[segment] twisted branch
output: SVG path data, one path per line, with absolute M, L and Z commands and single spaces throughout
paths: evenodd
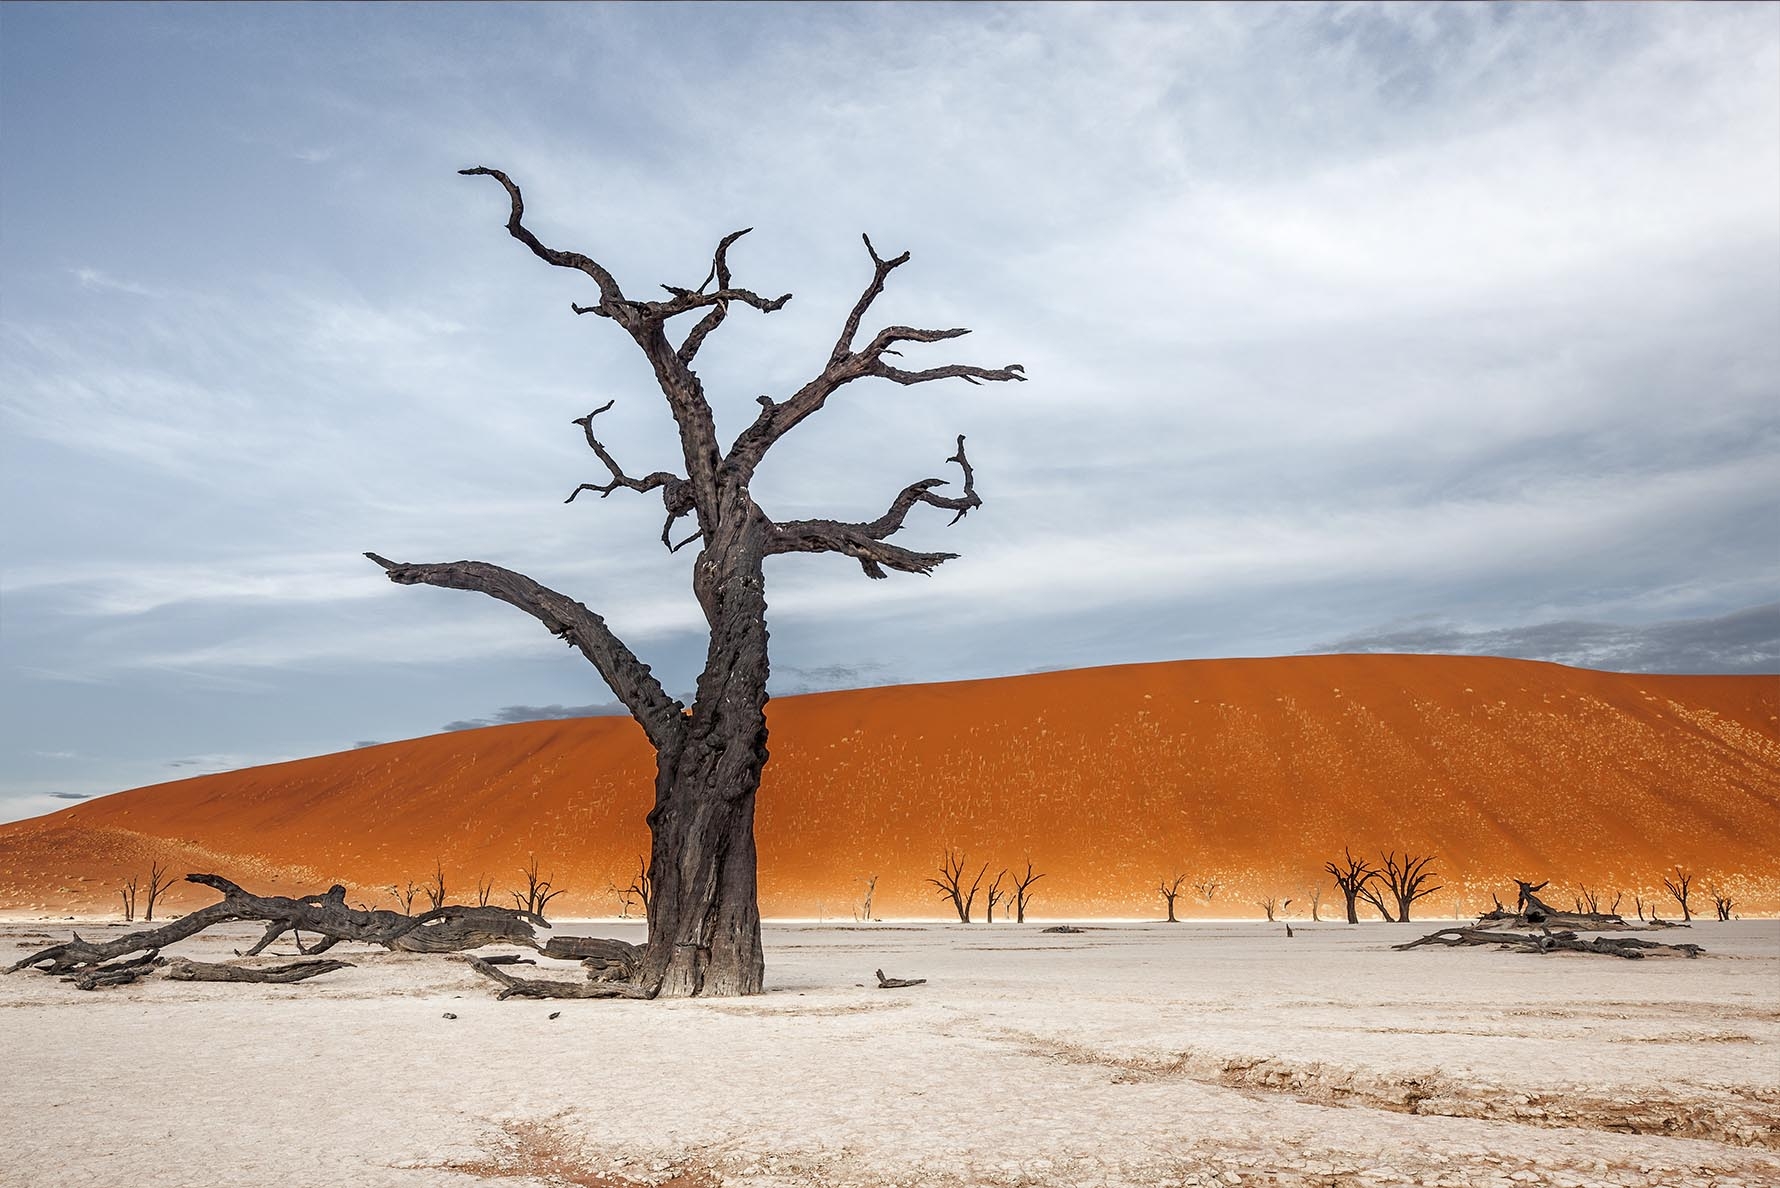
M 957 437 L 957 452 L 946 460 L 960 465 L 964 478 L 963 494 L 955 497 L 936 494 L 934 489 L 948 485 L 946 479 L 928 478 L 904 487 L 884 514 L 871 522 L 842 522 L 826 519 L 799 520 L 775 524 L 770 528 L 767 554 L 794 552 L 842 552 L 859 560 L 865 573 L 876 580 L 887 577 L 885 568 L 927 575 L 937 565 L 958 555 L 949 553 L 922 553 L 883 543 L 903 527 L 907 515 L 918 503 L 955 511 L 949 527 L 983 503 L 974 486 L 974 472 L 966 456 L 963 435 Z
M 695 510 L 695 503 L 690 482 L 670 472 L 658 471 L 638 479 L 627 476 L 614 458 L 592 432 L 592 419 L 614 407 L 615 401 L 609 401 L 604 405 L 571 422 L 584 428 L 587 443 L 612 474 L 612 480 L 605 484 L 582 483 L 575 488 L 564 502 L 573 502 L 582 491 L 595 491 L 604 499 L 620 487 L 643 493 L 660 488 L 667 516 L 661 536 L 662 544 L 672 553 L 703 534 L 697 533 L 676 545 L 670 539 L 673 525 L 678 519 Z
M 411 585 L 420 584 L 481 592 L 512 605 L 539 620 L 556 636 L 576 648 L 593 663 L 614 693 L 623 701 L 658 751 L 675 743 L 682 728 L 681 704 L 667 695 L 649 669 L 608 627 L 602 617 L 578 602 L 519 573 L 486 562 L 467 561 L 433 564 L 398 564 L 368 551 L 365 556 L 384 568 L 392 583 Z

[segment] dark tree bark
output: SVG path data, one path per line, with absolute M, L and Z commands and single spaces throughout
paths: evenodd
M 1173 923 L 1178 922 L 1175 907 L 1176 900 L 1180 892 L 1181 886 L 1186 880 L 1187 876 L 1183 874 L 1175 877 L 1170 881 L 1164 881 L 1159 884 L 1159 893 L 1165 901 L 1166 907 L 1166 922 Z
M 132 875 L 125 883 L 119 893 L 124 905 L 124 916 L 125 922 L 134 922 L 138 890 L 139 876 Z
M 931 878 L 926 881 L 936 887 L 941 898 L 951 903 L 961 923 L 971 924 L 974 900 L 989 863 L 984 864 L 967 889 L 962 881 L 964 869 L 962 856 L 948 850 L 942 863 L 938 878 Z
M 1690 885 L 1694 875 L 1677 865 L 1674 872 L 1674 877 L 1663 876 L 1662 881 L 1669 894 L 1674 898 L 1682 909 L 1684 922 L 1691 922 L 1691 914 L 1689 902 Z
M 1033 864 L 1029 858 L 1024 872 L 1015 875 L 1013 880 L 1016 923 L 1024 923 L 1027 909 L 1035 893 L 1031 891 L 1032 884 L 1046 876 L 1042 873 L 1035 873 Z
M 596 411 L 576 421 L 610 479 L 581 485 L 571 493 L 660 492 L 666 514 L 661 541 L 670 552 L 697 543 L 691 586 L 709 626 L 708 656 L 690 709 L 672 698 L 597 613 L 526 576 L 482 561 L 400 565 L 369 553 L 393 581 L 476 591 L 503 600 L 530 615 L 588 659 L 637 721 L 657 753 L 655 800 L 647 819 L 651 830 L 649 944 L 633 985 L 647 996 L 741 995 L 761 992 L 763 979 L 753 829 L 755 798 L 768 753 L 765 714 L 768 667 L 764 560 L 788 552 L 838 552 L 855 559 L 873 579 L 897 572 L 924 574 L 956 554 L 916 552 L 887 542 L 918 503 L 951 511 L 954 522 L 981 504 L 961 436 L 950 460 L 960 467 L 964 487 L 956 497 L 936 494 L 945 481 L 932 477 L 906 486 L 875 521 L 773 521 L 753 500 L 749 485 L 769 449 L 844 386 L 871 377 L 905 385 L 955 378 L 972 382 L 1024 380 L 1019 364 L 993 369 L 955 364 L 910 371 L 887 362 L 903 346 L 959 338 L 966 330 L 888 326 L 858 348 L 861 323 L 893 270 L 909 260 L 908 252 L 886 260 L 865 240 L 874 271 L 819 374 L 781 401 L 762 396 L 756 418 L 724 452 L 695 363 L 700 347 L 738 304 L 767 314 L 783 307 L 790 294 L 770 299 L 732 284 L 727 254 L 744 229 L 719 242 L 707 278 L 695 289 L 666 286 L 667 300 L 631 299 L 606 267 L 586 255 L 545 246 L 525 224 L 521 189 L 499 170 L 478 166 L 461 173 L 494 178 L 509 197 L 508 232 L 545 263 L 583 273 L 599 291 L 597 303 L 570 308 L 611 320 L 626 333 L 647 360 L 679 431 L 682 470 L 630 477 L 592 431 Z M 676 346 L 669 338 L 669 322 L 688 313 L 699 318 Z M 675 523 L 689 515 L 695 526 L 676 542 Z
M 1005 896 L 1002 885 L 1007 876 L 1008 872 L 1004 867 L 990 884 L 986 891 L 986 901 L 985 922 L 993 925 L 995 908 Z
M 1333 860 L 1325 864 L 1325 868 L 1331 875 L 1345 899 L 1346 919 L 1348 924 L 1358 924 L 1356 902 L 1372 881 L 1380 877 L 1380 872 L 1372 868 L 1363 860 L 1354 858 L 1346 848 L 1340 865 Z M 1388 921 L 1389 913 L 1380 904 L 1380 908 Z
M 1428 897 L 1442 889 L 1443 885 L 1425 886 L 1435 874 L 1430 868 L 1434 855 L 1416 856 L 1406 850 L 1400 861 L 1393 849 L 1384 856 L 1380 880 L 1395 902 L 1396 910 L 1395 922 L 1409 922 L 1411 907 L 1416 900 Z M 1386 918 L 1391 918 L 1387 911 Z

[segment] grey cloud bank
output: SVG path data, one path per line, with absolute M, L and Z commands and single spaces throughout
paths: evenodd
M 1359 649 L 1485 651 L 1636 670 L 1774 671 L 1773 611 L 1780 575 L 1780 23 L 1762 6 L 768 6 L 104 7 L 8 5 L 0 16 L 0 209 L 7 296 L 0 323 L 0 819 L 167 777 L 170 762 L 256 763 L 606 701 L 593 671 L 512 610 L 457 592 L 393 588 L 358 554 L 503 562 L 589 603 L 675 688 L 690 688 L 704 649 L 682 555 L 663 554 L 657 501 L 561 499 L 601 470 L 570 421 L 614 397 L 601 436 L 634 474 L 673 464 L 678 442 L 646 368 L 610 325 L 567 312 L 587 292 L 508 239 L 498 189 L 454 171 L 480 162 L 512 172 L 545 239 L 596 255 L 633 290 L 698 281 L 721 234 L 753 225 L 731 257 L 739 285 L 796 297 L 776 315 L 738 310 L 700 355 L 724 439 L 817 367 L 869 272 L 858 233 L 912 257 L 876 309 L 883 323 L 972 326 L 975 334 L 909 359 L 1026 364 L 1019 389 L 861 387 L 786 438 L 754 487 L 769 515 L 870 518 L 967 434 L 985 507 L 955 527 L 913 517 L 901 540 L 961 554 L 930 578 L 869 582 L 840 558 L 786 558 L 768 572 L 778 692 L 1173 658 Z

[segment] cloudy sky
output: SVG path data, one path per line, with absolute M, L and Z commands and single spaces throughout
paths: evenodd
M 726 437 L 818 368 L 870 270 L 858 234 L 911 253 L 873 320 L 974 329 L 908 362 L 1024 363 L 1026 385 L 856 385 L 775 449 L 755 487 L 770 515 L 871 519 L 907 481 L 944 474 L 955 434 L 967 433 L 985 507 L 956 526 L 917 513 L 900 542 L 963 554 L 933 575 L 872 582 L 841 557 L 775 558 L 768 576 L 778 692 L 1166 659 L 1349 650 L 1491 652 L 1638 671 L 1780 672 L 1780 10 L 1772 6 L 41 6 L 1 8 L 0 605 L 0 819 L 175 776 L 607 703 L 595 673 L 524 616 L 478 595 L 389 585 L 362 551 L 413 561 L 483 558 L 523 570 L 599 609 L 677 692 L 690 687 L 703 647 L 684 554 L 665 555 L 654 496 L 561 502 L 573 485 L 602 475 L 571 420 L 614 398 L 602 435 L 633 474 L 676 465 L 673 427 L 634 348 L 609 322 L 569 314 L 587 279 L 543 265 L 506 236 L 499 187 L 454 171 L 483 163 L 512 173 L 546 242 L 594 254 L 635 294 L 702 279 L 719 236 L 752 226 L 731 256 L 739 285 L 796 298 L 773 316 L 737 310 L 700 359 Z

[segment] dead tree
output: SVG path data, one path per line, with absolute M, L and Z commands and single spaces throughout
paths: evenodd
M 1320 922 L 1320 900 L 1322 891 L 1320 886 L 1316 886 L 1310 891 L 1311 903 L 1311 917 L 1313 922 Z
M 1707 888 L 1713 899 L 1718 921 L 1725 922 L 1731 920 L 1734 907 L 1734 899 L 1716 886 Z
M 1394 922 L 1394 918 L 1385 896 L 1385 889 L 1377 882 L 1361 885 L 1358 894 L 1360 899 L 1372 905 L 1380 914 L 1383 922 Z M 1383 872 L 1375 872 L 1381 880 Z
M 1363 860 L 1354 858 L 1345 847 L 1340 865 L 1335 861 L 1326 862 L 1325 868 L 1331 875 L 1345 899 L 1346 919 L 1349 924 L 1357 924 L 1357 900 L 1370 883 L 1380 877 L 1380 873 Z
M 1407 950 L 1425 946 L 1456 947 L 1470 945 L 1493 945 L 1520 952 L 1541 953 L 1572 951 L 1639 959 L 1649 956 L 1681 956 L 1696 959 L 1704 950 L 1696 944 L 1671 945 L 1634 938 L 1583 938 L 1573 931 L 1554 931 L 1548 928 L 1536 933 L 1519 933 L 1464 927 L 1442 928 L 1416 940 L 1392 946 L 1396 950 Z
M 991 882 L 986 891 L 986 909 L 985 922 L 990 924 L 994 923 L 994 911 L 997 904 L 1003 899 L 1005 894 L 1002 889 L 1002 885 L 1008 873 L 1007 869 L 1003 868 Z
M 1599 913 L 1598 895 L 1590 890 L 1584 885 L 1579 885 L 1578 894 L 1575 898 L 1575 907 L 1577 912 Z
M 486 908 L 494 887 L 493 879 L 484 880 L 478 876 L 477 887 L 477 905 Z
M 854 917 L 856 921 L 870 922 L 872 920 L 873 902 L 875 891 L 875 886 L 878 879 L 878 875 L 871 875 L 865 881 L 865 894 L 859 907 L 855 909 Z
M 1027 908 L 1035 893 L 1031 891 L 1032 884 L 1046 876 L 1042 873 L 1034 873 L 1033 863 L 1028 858 L 1024 874 L 1016 873 L 1013 877 L 1013 891 L 1016 916 L 1016 923 L 1024 923 Z
M 1187 878 L 1185 874 L 1175 876 L 1171 881 L 1164 881 L 1159 884 L 1158 890 L 1166 905 L 1166 922 L 1173 923 L 1178 922 L 1175 907 L 1176 900 L 1180 893 L 1180 888 Z
M 125 922 L 134 922 L 138 888 L 139 876 L 133 874 L 125 883 L 123 887 L 119 892 L 124 904 Z
M 419 887 L 410 879 L 405 886 L 392 885 L 389 890 L 404 915 L 412 915 L 413 904 L 420 892 Z
M 650 867 L 656 883 L 648 949 L 635 983 L 653 997 L 760 993 L 763 976 L 753 819 L 761 772 L 766 762 L 768 661 L 764 561 L 784 553 L 840 553 L 857 561 L 869 578 L 885 578 L 890 571 L 925 575 L 956 554 L 919 551 L 888 543 L 918 504 L 951 511 L 954 522 L 981 505 L 961 435 L 950 461 L 959 467 L 963 485 L 958 495 L 939 495 L 939 477 L 907 485 L 874 520 L 773 520 L 751 493 L 758 468 L 775 445 L 849 383 L 874 378 L 905 386 L 954 378 L 975 382 L 1024 380 L 1019 364 L 992 369 L 958 363 L 910 371 L 891 362 L 901 346 L 955 340 L 967 331 L 891 325 L 857 346 L 861 324 L 892 272 L 910 259 L 908 252 L 886 259 L 865 239 L 873 273 L 817 374 L 783 399 L 761 396 L 755 418 L 725 451 L 720 444 L 713 411 L 694 366 L 700 348 L 736 306 L 771 313 L 791 297 L 766 298 L 732 283 L 727 253 L 746 230 L 722 238 L 705 279 L 696 289 L 667 286 L 667 299 L 633 299 L 603 265 L 587 255 L 546 246 L 525 224 L 521 189 L 500 170 L 478 166 L 461 172 L 498 181 L 510 201 L 506 231 L 545 263 L 585 274 L 599 291 L 596 303 L 570 307 L 612 321 L 633 341 L 647 362 L 678 429 L 681 468 L 631 477 L 593 433 L 594 420 L 611 402 L 575 422 L 611 478 L 572 491 L 660 493 L 666 513 L 661 540 L 670 553 L 696 544 L 690 583 L 710 630 L 707 659 L 690 708 L 677 702 L 597 613 L 522 574 L 481 561 L 402 565 L 368 553 L 392 581 L 480 592 L 518 607 L 588 659 L 631 713 L 657 754 Z M 669 322 L 688 313 L 699 318 L 677 344 L 669 338 Z M 690 515 L 695 526 L 676 541 L 675 524 Z
M 545 917 L 545 910 L 550 900 L 562 894 L 562 890 L 552 890 L 551 877 L 540 877 L 537 857 L 532 854 L 527 867 L 521 869 L 521 873 L 527 882 L 523 891 L 510 891 L 509 895 L 513 899 L 518 910 L 537 916 L 541 919 Z
M 984 864 L 967 889 L 963 886 L 962 878 L 964 871 L 962 856 L 948 849 L 939 871 L 939 877 L 925 880 L 939 889 L 939 897 L 952 903 L 961 923 L 971 924 L 974 899 L 989 863 Z
M 150 881 L 146 890 L 146 898 L 144 918 L 145 922 L 153 922 L 156 902 L 166 894 L 174 880 L 169 868 L 156 861 L 151 863 Z
M 1641 894 L 1634 894 L 1636 908 L 1637 918 L 1641 921 L 1645 919 L 1644 912 L 1644 904 Z
M 624 892 L 627 902 L 633 895 L 640 905 L 645 918 L 649 917 L 654 894 L 653 882 L 645 857 L 638 855 L 638 871 Z
M 436 859 L 435 870 L 432 880 L 423 889 L 430 909 L 436 910 L 444 905 L 447 893 L 445 877 L 442 870 L 442 863 Z
M 1410 908 L 1417 899 L 1426 898 L 1443 889 L 1443 885 L 1425 886 L 1435 874 L 1429 869 L 1434 855 L 1415 856 L 1406 850 L 1400 861 L 1393 849 L 1384 856 L 1380 879 L 1384 889 L 1389 892 L 1396 905 L 1395 922 L 1410 922 Z M 1393 918 L 1386 912 L 1386 919 Z
M 1208 905 L 1212 902 L 1221 886 L 1220 882 L 1209 877 L 1198 880 L 1193 884 L 1196 894 Z
M 127 933 L 102 942 L 90 942 L 74 934 L 70 941 L 50 946 L 16 962 L 5 971 L 11 974 L 31 967 L 57 976 L 90 972 L 129 954 L 158 951 L 225 921 L 250 920 L 266 923 L 266 933 L 241 955 L 256 956 L 285 933 L 311 933 L 323 939 L 302 951 L 305 956 L 317 955 L 341 941 L 363 942 L 409 952 L 453 952 L 501 942 L 537 947 L 533 925 L 549 926 L 539 917 L 502 908 L 448 906 L 416 917 L 386 910 L 357 910 L 346 905 L 344 887 L 337 884 L 322 894 L 296 898 L 253 895 L 227 879 L 211 874 L 188 874 L 186 881 L 214 888 L 224 896 L 221 900 L 156 928 Z
M 1691 913 L 1689 903 L 1690 885 L 1693 878 L 1692 873 L 1677 865 L 1674 869 L 1674 878 L 1663 876 L 1662 881 L 1667 891 L 1678 903 L 1682 909 L 1684 922 L 1691 922 Z
M 1275 910 L 1288 906 L 1293 900 L 1288 898 L 1281 902 L 1274 896 L 1268 896 L 1256 904 L 1264 911 L 1267 922 L 1275 922 Z

